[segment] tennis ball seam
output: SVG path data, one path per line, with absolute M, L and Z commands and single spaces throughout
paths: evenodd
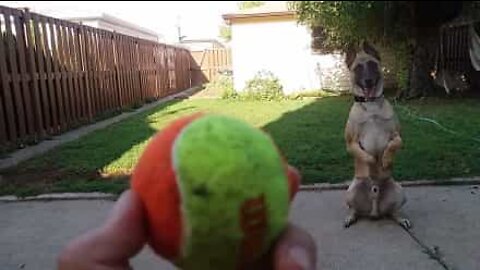
M 190 248 L 190 240 L 192 233 L 191 222 L 187 219 L 188 217 L 185 202 L 184 204 L 185 194 L 185 189 L 180 180 L 179 166 L 179 162 L 177 153 L 178 145 L 181 141 L 181 139 L 185 132 L 193 122 L 197 121 L 199 119 L 195 119 L 185 126 L 176 137 L 172 145 L 171 150 L 172 164 L 172 168 L 175 173 L 175 181 L 176 181 L 181 203 L 179 206 L 182 217 L 183 223 L 183 229 L 182 227 L 183 234 L 181 238 L 181 247 L 180 254 L 179 258 L 183 258 L 188 252 Z

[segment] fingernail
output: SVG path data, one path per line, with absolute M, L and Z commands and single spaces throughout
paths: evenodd
M 302 247 L 297 246 L 293 246 L 295 247 L 290 248 L 289 253 L 290 258 L 300 269 L 307 270 L 314 270 L 314 267 L 309 257 L 306 249 Z

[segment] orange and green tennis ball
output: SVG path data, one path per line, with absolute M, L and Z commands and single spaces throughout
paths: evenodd
M 273 141 L 266 133 L 239 120 L 225 116 L 210 114 L 195 114 L 177 119 L 160 132 L 150 141 L 137 164 L 132 177 L 132 188 L 140 197 L 146 209 L 149 235 L 149 243 L 155 252 L 183 269 L 215 270 L 237 269 L 243 262 L 251 262 L 265 253 L 286 227 L 290 202 L 297 190 L 300 182 L 298 174 L 290 169 Z

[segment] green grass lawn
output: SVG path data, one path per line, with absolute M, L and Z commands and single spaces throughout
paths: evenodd
M 128 184 L 128 176 L 149 139 L 153 134 L 175 118 L 198 111 L 216 112 L 240 118 L 270 133 L 291 164 L 300 169 L 303 175 L 305 184 L 323 182 L 335 183 L 350 179 L 353 173 L 352 158 L 346 153 L 343 135 L 344 125 L 352 102 L 350 97 L 331 97 L 319 99 L 295 100 L 264 102 L 252 101 L 198 100 L 171 101 L 152 110 L 91 134 L 77 141 L 72 142 L 6 172 L 0 185 L 0 194 L 28 195 L 44 192 L 88 191 L 121 192 Z M 478 100 L 454 100 L 428 99 L 401 104 L 395 107 L 402 125 L 404 148 L 397 154 L 394 173 L 397 180 L 427 179 L 445 179 L 450 177 L 480 175 L 480 104 Z M 426 117 L 441 123 L 441 127 L 417 117 Z

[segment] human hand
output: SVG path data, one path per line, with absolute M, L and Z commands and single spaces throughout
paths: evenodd
M 69 243 L 59 256 L 58 265 L 58 270 L 65 270 L 96 269 L 109 270 L 132 269 L 130 265 L 129 260 L 138 254 L 147 242 L 146 218 L 142 204 L 138 195 L 129 190 L 122 194 L 116 203 L 111 213 L 103 225 L 80 236 Z M 248 269 L 299 270 L 315 269 L 316 259 L 316 246 L 310 235 L 300 228 L 290 224 L 274 245 L 271 251 Z

